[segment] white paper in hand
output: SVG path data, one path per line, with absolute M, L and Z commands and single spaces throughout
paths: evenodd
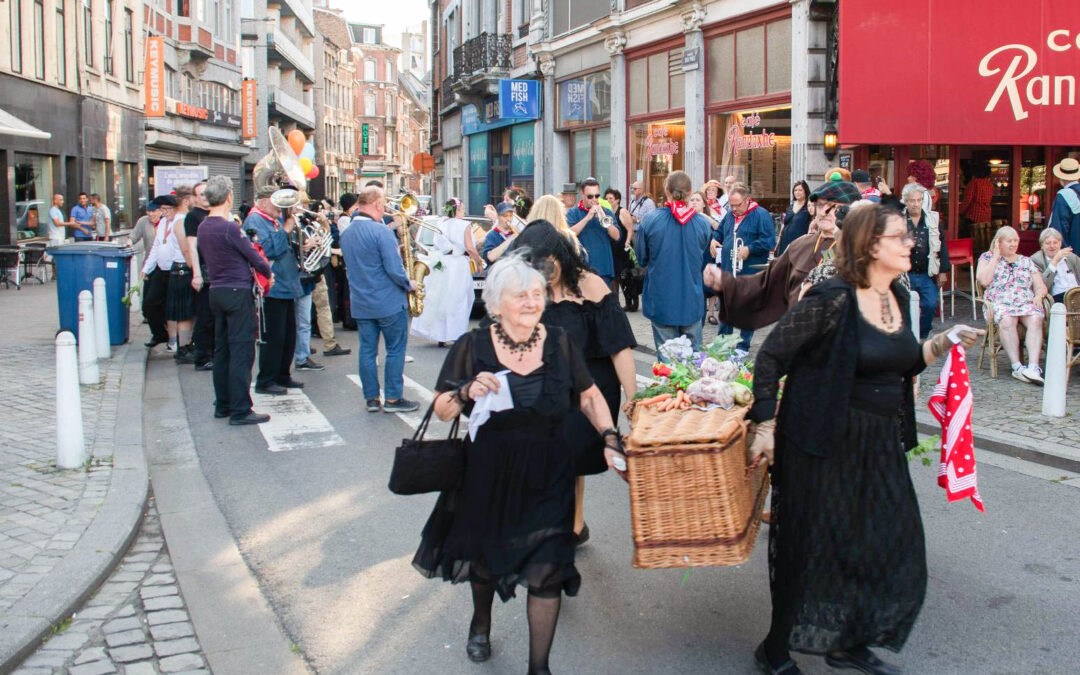
M 514 407 L 507 376 L 510 370 L 503 370 L 493 374 L 499 383 L 498 392 L 489 391 L 475 400 L 472 411 L 469 416 L 468 428 L 470 440 L 475 441 L 476 435 L 479 429 L 489 418 L 492 413 L 510 409 Z

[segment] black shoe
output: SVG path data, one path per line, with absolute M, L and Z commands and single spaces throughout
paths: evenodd
M 162 339 L 152 338 L 143 344 L 148 348 L 152 348 L 158 345 L 167 343 L 167 339 Z
M 200 364 L 196 364 L 195 370 L 200 371 L 212 371 L 214 367 L 213 361 L 206 361 Z
M 478 663 L 487 661 L 491 655 L 491 645 L 489 635 L 485 634 L 470 634 L 466 646 L 466 652 L 470 660 Z
M 283 380 L 278 380 L 276 383 L 283 387 L 290 388 L 302 389 L 304 387 L 304 383 L 295 380 L 290 377 L 290 378 Z
M 903 671 L 898 667 L 884 662 L 867 648 L 863 647 L 856 650 L 831 652 L 826 654 L 826 663 L 833 668 L 858 670 L 869 675 L 900 675 Z
M 255 392 L 259 394 L 270 395 L 281 395 L 287 393 L 287 388 L 276 383 L 269 383 L 265 385 L 257 385 L 255 388 Z
M 574 546 L 577 547 L 582 545 L 588 541 L 590 537 L 590 531 L 586 522 L 580 532 L 573 535 Z
M 367 412 L 379 412 L 381 409 L 381 404 L 380 399 L 376 398 L 366 400 L 366 408 Z
M 174 356 L 174 360 L 178 363 L 185 364 L 195 364 L 195 358 L 192 350 L 186 347 L 178 349 Z
M 231 417 L 231 412 L 227 410 L 222 411 L 220 410 L 215 410 L 214 415 L 215 419 L 222 419 L 227 417 Z
M 310 357 L 303 362 L 295 365 L 296 370 L 311 371 L 320 371 L 325 369 L 325 366 L 314 361 Z
M 778 667 L 773 667 L 770 663 L 766 655 L 764 647 L 764 642 L 755 649 L 755 663 L 759 671 L 768 675 L 803 675 L 803 672 L 793 660 L 789 659 Z
M 253 412 L 250 412 L 242 417 L 231 417 L 229 424 L 232 425 L 251 425 L 264 423 L 270 420 L 270 415 L 266 414 L 261 414 Z
M 419 403 L 403 398 L 392 401 L 388 400 L 383 404 L 383 412 L 391 413 L 402 412 L 409 412 L 417 410 L 419 407 Z
M 340 345 L 335 345 L 334 349 L 326 350 L 322 352 L 324 356 L 336 356 L 347 355 L 351 353 L 351 349 L 342 348 Z

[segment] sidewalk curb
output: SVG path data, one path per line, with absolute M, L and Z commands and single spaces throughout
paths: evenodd
M 133 418 L 141 421 L 147 357 L 147 351 L 141 347 L 143 330 L 133 327 L 122 370 L 117 403 L 118 411 L 112 447 L 104 447 L 103 443 L 95 443 L 93 453 L 95 457 L 113 456 L 113 469 L 108 492 L 96 515 L 77 543 L 46 577 L 4 614 L 0 634 L 0 674 L 10 672 L 39 647 L 43 638 L 50 634 L 53 625 L 69 617 L 85 603 L 115 569 L 137 533 L 148 498 L 149 475 L 143 446 L 142 425 L 128 423 Z
M 1041 440 L 1035 441 L 1015 434 L 988 429 L 975 428 L 973 437 L 975 447 L 979 450 L 984 450 L 1053 468 L 1072 472 L 1080 473 L 1080 453 L 1073 449 L 1050 441 Z M 916 416 L 916 425 L 919 432 L 930 434 L 941 434 L 941 424 L 927 412 L 917 411 Z

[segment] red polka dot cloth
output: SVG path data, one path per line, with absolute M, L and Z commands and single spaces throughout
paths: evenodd
M 964 348 L 955 344 L 951 349 L 941 370 L 939 380 L 928 403 L 929 410 L 942 425 L 942 450 L 937 483 L 946 490 L 948 502 L 952 502 L 970 498 L 979 512 L 984 512 L 985 508 L 977 487 L 977 475 L 971 423 L 971 413 L 973 401 Z

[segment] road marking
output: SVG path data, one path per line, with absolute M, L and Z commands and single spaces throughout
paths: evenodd
M 301 449 L 324 448 L 344 445 L 344 441 L 336 432 L 325 416 L 321 413 L 304 393 L 302 389 L 290 388 L 285 395 L 267 395 L 256 393 L 253 388 L 251 395 L 254 409 L 272 415 L 270 420 L 258 426 L 271 452 L 280 452 Z
M 394 414 L 414 430 L 418 428 L 434 396 L 432 391 L 407 376 L 403 375 L 403 381 L 405 390 L 404 397 L 415 400 L 421 405 L 415 412 L 398 412 Z M 362 390 L 362 384 L 358 374 L 348 374 L 347 378 Z M 446 424 L 433 418 L 431 430 L 434 431 L 438 426 Z M 462 415 L 461 424 L 467 426 L 468 416 Z

